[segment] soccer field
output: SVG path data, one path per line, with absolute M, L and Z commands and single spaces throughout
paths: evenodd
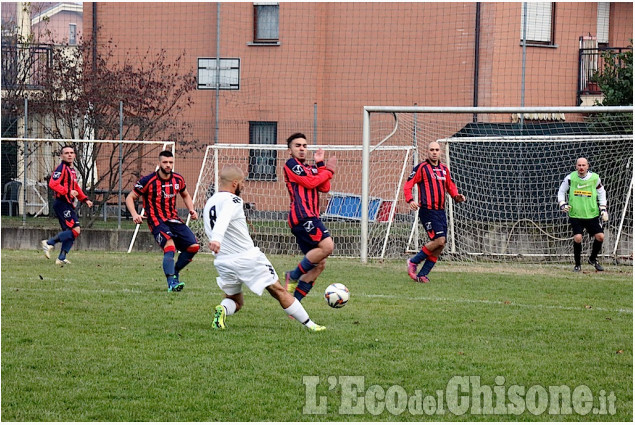
M 326 271 L 303 303 L 314 321 L 327 327 L 324 333 L 311 333 L 285 315 L 275 300 L 266 293 L 260 298 L 246 291 L 244 309 L 227 319 L 227 331 L 211 330 L 211 311 L 221 298 L 211 255 L 198 255 L 181 277 L 187 283 L 182 293 L 167 293 L 159 253 L 70 252 L 71 265 L 60 269 L 38 251 L 2 251 L 2 421 L 537 421 L 633 421 L 633 278 L 631 266 L 607 266 L 607 272 L 574 274 L 569 265 L 465 264 L 440 262 L 433 271 L 431 284 L 414 284 L 405 273 L 405 260 L 362 265 L 358 260 L 329 259 Z M 347 284 L 352 297 L 344 309 L 329 309 L 321 294 L 331 281 Z M 293 266 L 300 257 L 269 257 L 279 274 Z

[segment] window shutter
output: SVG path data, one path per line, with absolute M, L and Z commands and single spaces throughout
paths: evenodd
M 552 2 L 527 2 L 527 24 L 526 33 L 527 41 L 552 42 Z M 524 17 L 524 9 L 525 3 L 521 3 L 521 41 L 523 37 Z
M 597 10 L 597 37 L 598 43 L 602 43 L 609 44 L 609 24 L 610 2 L 599 2 Z

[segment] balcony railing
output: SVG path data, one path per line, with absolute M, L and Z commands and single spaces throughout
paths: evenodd
M 52 63 L 52 45 L 27 45 L 2 43 L 1 76 L 1 88 L 4 90 L 24 89 L 29 90 L 34 90 L 42 88 L 45 76 Z
M 603 94 L 598 84 L 593 81 L 593 76 L 598 72 L 601 74 L 605 64 L 603 53 L 608 51 L 617 54 L 633 49 L 629 47 L 599 47 L 595 48 L 583 48 L 579 49 L 579 63 L 578 86 L 578 105 L 582 104 L 582 96 L 598 96 Z

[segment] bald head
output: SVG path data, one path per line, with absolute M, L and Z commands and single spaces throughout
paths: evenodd
M 589 164 L 587 159 L 582 157 L 577 159 L 576 164 L 576 169 L 578 173 L 579 176 L 582 177 L 586 176 L 587 173 L 589 168 Z
M 433 165 L 437 165 L 439 161 L 440 155 L 440 146 L 438 142 L 431 142 L 428 146 L 427 158 L 429 162 L 433 164 Z
M 238 167 L 234 165 L 229 165 L 222 168 L 219 179 L 219 190 L 224 191 L 228 191 L 239 195 L 242 185 L 244 178 L 244 174 L 242 170 Z

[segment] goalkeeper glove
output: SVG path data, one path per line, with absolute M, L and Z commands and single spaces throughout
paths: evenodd
M 565 213 L 568 213 L 570 211 L 571 207 L 568 203 L 564 202 L 563 201 L 560 205 L 560 210 Z
M 601 207 L 600 210 L 600 214 L 602 221 L 607 222 L 609 219 L 608 213 L 607 212 L 606 207 Z

